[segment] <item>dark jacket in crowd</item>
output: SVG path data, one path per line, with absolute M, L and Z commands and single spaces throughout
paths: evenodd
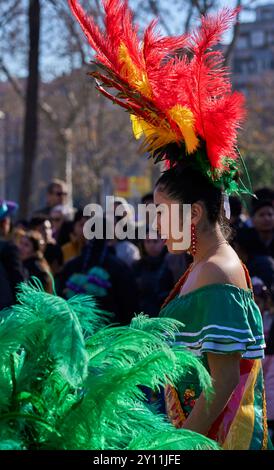
M 247 263 L 248 270 L 251 277 L 257 277 L 261 279 L 270 290 L 274 283 L 274 259 L 269 256 L 254 256 L 249 259 Z
M 46 206 L 44 207 L 34 211 L 33 214 L 34 216 L 39 215 L 49 216 L 52 209 L 52 207 L 50 206 Z
M 253 227 L 249 228 L 245 228 L 239 229 L 236 236 L 236 240 L 239 245 L 242 246 L 245 251 L 249 257 L 258 256 L 269 256 L 274 257 L 274 235 L 272 241 L 268 245 L 263 242 L 259 236 L 258 231 Z
M 155 257 L 145 256 L 140 260 L 133 264 L 133 269 L 138 287 L 141 311 L 152 317 L 158 316 L 162 304 L 174 285 L 173 275 L 167 264 L 165 257 L 167 253 L 163 252 L 160 256 Z
M 95 296 L 98 306 L 103 310 L 114 313 L 114 315 L 111 319 L 111 323 L 117 323 L 125 325 L 129 324 L 135 313 L 140 313 L 137 288 L 132 270 L 122 261 L 110 252 L 105 241 L 101 240 L 93 240 L 84 248 L 81 255 L 69 261 L 64 267 L 59 276 L 58 285 L 59 294 L 64 296 L 70 277 L 77 273 L 87 273 L 92 267 L 102 267 L 109 275 L 110 286 L 106 291 L 106 295 L 102 296 Z
M 42 262 L 41 261 L 38 256 L 33 256 L 23 262 L 23 266 L 25 274 L 26 279 L 28 280 L 32 277 L 35 277 L 39 279 L 45 291 L 51 293 L 52 291 L 52 281 L 48 270 L 44 267 Z
M 0 240 L 0 310 L 6 307 L 10 306 L 15 302 L 16 298 L 16 288 L 18 284 L 24 280 L 24 276 L 22 264 L 20 260 L 19 253 L 16 245 L 10 241 Z

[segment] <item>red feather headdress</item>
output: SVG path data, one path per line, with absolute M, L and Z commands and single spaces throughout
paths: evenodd
M 229 28 L 239 10 L 224 9 L 216 15 L 209 15 L 202 18 L 200 28 L 190 34 L 174 37 L 161 37 L 156 31 L 156 21 L 152 22 L 145 31 L 142 40 L 138 35 L 138 28 L 133 22 L 133 16 L 126 1 L 118 0 L 103 0 L 105 31 L 101 31 L 93 18 L 87 16 L 77 0 L 68 0 L 70 7 L 80 24 L 91 46 L 96 52 L 95 62 L 100 70 L 91 74 L 96 78 L 98 90 L 115 103 L 130 111 L 134 133 L 137 138 L 144 136 L 145 149 L 158 159 L 167 158 L 166 148 L 170 147 L 183 150 L 186 156 L 203 152 L 211 172 L 221 174 L 228 171 L 228 162 L 236 162 L 238 155 L 236 148 L 237 132 L 245 113 L 243 95 L 237 92 L 232 92 L 228 71 L 224 64 L 224 58 L 220 51 L 211 49 L 220 41 L 221 35 Z M 112 94 L 106 88 L 113 89 Z

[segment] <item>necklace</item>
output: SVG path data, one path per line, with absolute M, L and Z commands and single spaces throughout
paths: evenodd
M 193 262 L 190 267 L 190 271 L 192 271 L 194 267 L 195 267 L 209 254 L 213 247 L 215 249 L 224 244 L 230 245 L 229 244 L 227 241 L 223 241 L 221 242 L 208 250 L 206 252 L 196 263 Z

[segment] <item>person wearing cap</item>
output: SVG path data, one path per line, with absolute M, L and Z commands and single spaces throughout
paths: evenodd
M 11 215 L 15 213 L 19 206 L 13 201 L 0 200 L 0 205 L 0 310 L 13 304 L 16 298 L 16 288 L 20 282 L 24 281 L 24 277 L 22 264 L 20 260 L 17 246 L 12 241 L 8 239 L 11 227 Z M 1 311 L 0 316 L 3 314 Z
M 15 201 L 0 200 L 0 236 L 3 238 L 8 238 L 10 234 L 11 230 L 11 217 L 18 209 L 18 205 Z

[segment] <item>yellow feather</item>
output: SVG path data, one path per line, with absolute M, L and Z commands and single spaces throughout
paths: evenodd
M 166 121 L 158 121 L 156 116 L 155 122 L 158 122 L 156 126 L 135 115 L 131 115 L 132 126 L 134 135 L 137 140 L 140 139 L 143 134 L 145 135 L 145 146 L 148 151 L 152 151 L 157 149 L 172 142 L 178 142 L 180 139 L 174 130 L 172 130 Z M 179 128 L 181 132 L 186 145 L 186 149 L 188 153 L 193 153 L 199 145 L 199 140 L 194 131 L 194 116 L 190 109 L 187 108 L 180 105 L 176 105 L 169 111 L 169 115 Z
M 132 127 L 136 139 L 140 139 L 143 134 L 145 135 L 146 145 L 149 151 L 154 150 L 160 147 L 176 141 L 180 140 L 179 136 L 170 127 L 167 121 L 160 122 L 156 125 L 151 124 L 136 116 L 131 115 Z M 146 73 L 137 67 L 132 60 L 125 44 L 121 43 L 119 50 L 119 60 L 122 66 L 121 74 L 128 80 L 128 82 L 146 97 L 152 98 L 152 90 Z M 169 115 L 179 128 L 186 145 L 186 149 L 188 153 L 192 153 L 198 147 L 199 141 L 194 129 L 194 116 L 190 109 L 181 105 L 176 105 L 169 111 Z M 159 121 L 156 116 L 155 122 Z
M 178 141 L 176 134 L 168 125 L 166 121 L 159 122 L 159 125 L 155 126 L 141 118 L 131 114 L 132 127 L 134 135 L 137 140 L 143 135 L 145 136 L 145 146 L 147 151 L 151 151 L 155 150 L 172 142 Z
M 121 72 L 123 76 L 127 79 L 129 83 L 133 86 L 146 97 L 151 98 L 152 96 L 152 90 L 146 73 L 137 67 L 132 60 L 128 52 L 128 50 L 125 44 L 121 43 L 119 50 L 119 60 L 122 65 L 122 69 Z
M 142 137 L 142 136 L 144 133 L 144 131 L 140 118 L 132 114 L 131 113 L 130 118 L 132 123 L 132 127 L 133 133 L 137 141 L 138 140 Z M 144 122 L 143 119 L 142 121 Z
M 198 138 L 195 133 L 194 126 L 194 116 L 191 110 L 188 108 L 178 104 L 172 108 L 169 112 L 169 114 L 172 119 L 178 126 L 184 138 L 186 146 L 187 153 L 193 153 L 198 146 L 199 142 Z

